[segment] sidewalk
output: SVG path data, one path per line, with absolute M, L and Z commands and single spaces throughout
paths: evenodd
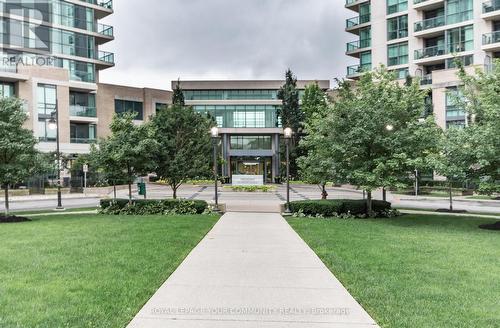
M 41 195 L 19 196 L 13 196 L 9 197 L 9 201 L 14 202 L 27 202 L 43 200 L 57 200 L 57 194 L 51 194 L 49 195 Z M 76 194 L 62 194 L 62 199 L 77 199 L 96 198 L 100 198 L 102 197 L 96 194 L 90 194 L 78 193 Z M 4 204 L 4 198 L 0 196 L 0 204 Z
M 293 327 L 299 328 L 330 327 L 367 328 L 378 327 L 373 320 L 352 297 L 315 254 L 279 214 L 229 213 L 224 215 L 214 228 L 192 252 L 142 309 L 129 325 L 130 328 L 147 327 L 167 327 L 211 328 L 228 327 Z

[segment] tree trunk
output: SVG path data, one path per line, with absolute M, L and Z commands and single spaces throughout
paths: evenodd
M 328 194 L 326 188 L 326 183 L 323 183 L 321 187 L 322 187 L 322 200 L 327 200 L 328 196 Z
M 384 187 L 382 191 L 383 193 L 383 201 L 387 201 L 387 191 L 385 187 Z
M 117 197 L 117 194 L 116 185 L 114 182 L 113 187 L 114 200 L 116 201 Z
M 452 188 L 452 184 L 450 181 L 449 186 L 449 192 L 450 208 L 450 212 L 453 212 L 453 201 Z
M 9 216 L 10 211 L 9 206 L 9 186 L 7 183 L 5 186 L 5 215 L 8 216 Z
M 132 185 L 130 181 L 130 179 L 128 183 L 129 195 L 129 204 L 132 204 Z
M 372 202 L 372 191 L 368 191 L 367 194 L 367 213 L 369 217 L 373 217 L 374 216 Z
M 177 188 L 176 186 L 172 186 L 173 194 L 173 199 L 177 199 Z

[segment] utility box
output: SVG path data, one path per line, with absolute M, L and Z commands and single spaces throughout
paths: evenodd
M 137 184 L 138 190 L 138 194 L 142 196 L 145 196 L 146 194 L 146 183 L 145 183 L 142 182 Z

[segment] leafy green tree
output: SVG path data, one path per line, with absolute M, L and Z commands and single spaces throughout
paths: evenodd
M 38 157 L 38 153 L 35 148 L 37 141 L 34 136 L 32 131 L 23 127 L 23 125 L 27 119 L 27 115 L 23 110 L 23 104 L 19 99 L 13 98 L 0 98 L 0 185 L 4 187 L 5 197 L 5 212 L 8 217 L 9 213 L 9 187 L 26 179 L 33 175 L 39 168 Z
M 459 182 L 463 183 L 471 177 L 474 165 L 476 161 L 473 149 L 477 146 L 470 137 L 470 136 L 467 130 L 458 128 L 450 128 L 445 131 L 439 143 L 440 152 L 434 155 L 434 166 L 437 173 L 442 176 L 446 177 L 449 187 L 449 195 L 450 205 L 449 210 L 453 212 L 453 195 L 452 191 L 453 183 Z
M 173 93 L 173 100 L 172 100 L 174 105 L 185 106 L 185 99 L 183 91 L 180 86 L 180 81 L 179 79 Z
M 319 87 L 318 83 L 314 83 L 306 87 L 301 106 L 305 117 L 305 137 L 301 140 L 299 145 L 303 155 L 297 159 L 299 169 L 301 178 L 306 182 L 320 185 L 322 199 L 327 199 L 328 195 L 326 188 L 328 182 L 336 182 L 337 178 L 335 172 L 334 164 L 326 154 L 321 154 L 323 138 L 324 137 L 314 130 L 319 123 L 327 114 L 329 106 L 328 98 L 325 92 Z
M 491 71 L 476 70 L 475 74 L 467 74 L 462 66 L 460 70 L 459 75 L 464 85 L 460 88 L 462 96 L 457 99 L 460 106 L 466 110 L 469 118 L 468 125 L 465 129 L 470 138 L 470 142 L 475 145 L 471 150 L 476 158 L 476 162 L 474 166 L 474 177 L 480 181 L 480 191 L 486 194 L 500 193 L 500 99 L 500 60 L 496 60 Z
M 150 124 L 155 138 L 158 142 L 152 153 L 154 166 L 154 171 L 160 179 L 166 180 L 173 191 L 173 197 L 177 199 L 177 190 L 186 180 L 209 174 L 210 170 L 211 151 L 212 147 L 211 138 L 209 133 L 211 128 L 216 125 L 212 119 L 195 112 L 192 108 L 174 104 L 165 111 L 158 113 L 152 120 Z
M 108 175 L 108 179 L 115 181 L 119 180 L 128 183 L 129 199 L 132 202 L 132 184 L 137 177 L 145 175 L 151 172 L 153 168 L 153 152 L 157 147 L 157 143 L 151 130 L 148 125 L 136 125 L 133 121 L 136 113 L 131 113 L 118 116 L 116 114 L 110 126 L 111 130 L 111 135 L 105 139 L 99 140 L 98 147 L 93 150 L 92 157 L 99 167 Z
M 420 144 L 425 133 L 438 133 L 439 130 L 432 121 L 419 122 L 424 110 L 426 91 L 421 90 L 417 80 L 403 85 L 399 83 L 394 75 L 382 67 L 374 71 L 363 74 L 355 87 L 344 81 L 340 83 L 332 106 L 323 119 L 315 120 L 310 130 L 311 138 L 316 138 L 315 146 L 323 161 L 330 161 L 330 165 L 335 171 L 335 176 L 367 191 L 367 205 L 369 214 L 372 215 L 372 191 L 382 187 L 397 187 L 406 185 L 410 175 L 419 159 L 427 159 L 435 147 L 429 139 L 430 144 Z

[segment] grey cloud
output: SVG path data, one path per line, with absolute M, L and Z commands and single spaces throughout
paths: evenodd
M 345 76 L 345 67 L 352 62 L 344 54 L 346 42 L 354 38 L 343 32 L 346 17 L 351 14 L 344 7 L 344 0 L 144 0 L 139 2 L 134 0 L 116 0 L 115 5 L 115 14 L 102 22 L 114 26 L 116 40 L 107 45 L 103 49 L 116 52 L 117 67 L 101 72 L 101 82 L 168 88 L 170 80 L 180 77 L 184 79 L 277 79 L 282 78 L 284 71 L 289 67 L 302 79 L 328 79 Z

